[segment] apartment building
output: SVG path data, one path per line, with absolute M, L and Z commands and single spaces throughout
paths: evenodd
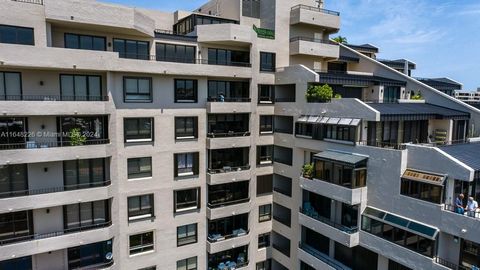
M 454 92 L 454 97 L 457 99 L 470 104 L 472 105 L 476 105 L 480 104 L 480 89 L 477 89 L 477 91 L 461 91 L 459 90 Z
M 0 218 L 0 269 L 175 269 L 180 270 L 265 269 L 469 269 L 480 264 L 478 212 L 458 209 L 455 198 L 460 194 L 477 199 L 480 176 L 480 143 L 475 142 L 480 135 L 480 111 L 374 59 L 375 47 L 366 44 L 364 51 L 330 41 L 329 37 L 340 30 L 340 13 L 324 9 L 322 2 L 311 0 L 213 0 L 193 11 L 165 12 L 127 7 L 88 0 L 0 0 Z M 339 97 L 326 102 L 306 102 L 305 93 L 309 86 L 328 84 Z M 301 169 L 306 163 L 315 165 L 311 174 Z M 420 92 L 423 100 L 411 100 L 411 94 Z

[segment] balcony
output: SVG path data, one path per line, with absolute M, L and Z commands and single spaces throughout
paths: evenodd
M 207 141 L 207 147 L 210 149 L 217 149 L 233 147 L 246 147 L 250 146 L 249 118 L 249 114 L 208 114 Z M 234 139 L 231 137 L 237 137 Z
M 239 182 L 229 183 L 224 184 L 214 185 L 208 185 L 208 201 L 207 206 L 211 209 L 229 206 L 232 205 L 246 203 L 249 201 L 249 181 L 243 181 Z
M 225 65 L 219 65 L 209 64 L 209 61 L 204 59 L 176 62 L 172 60 L 168 62 L 164 61 L 160 64 L 155 56 L 144 56 L 145 60 L 129 59 L 119 57 L 119 53 L 108 51 L 94 51 L 88 50 L 47 47 L 20 46 L 12 44 L 0 44 L 0 58 L 4 62 L 3 67 L 7 67 L 16 68 L 23 67 L 35 69 L 43 69 L 47 66 L 53 69 L 58 69 L 63 71 L 84 70 L 103 72 L 107 71 L 118 72 L 132 72 L 156 74 L 195 76 L 209 76 L 212 74 L 221 74 L 226 77 L 247 78 L 251 78 L 252 74 L 249 63 L 225 63 Z
M 351 269 L 325 254 L 317 250 L 309 245 L 300 242 L 299 245 L 298 256 L 300 260 L 311 265 L 316 269 L 335 270 L 351 270 Z
M 253 38 L 253 32 L 249 26 L 245 25 L 235 24 L 231 23 L 229 24 L 220 24 L 198 25 L 195 30 L 192 34 L 198 36 L 198 42 L 202 42 L 216 44 L 231 46 L 247 46 L 252 43 Z
M 242 147 L 240 148 L 216 149 L 208 151 L 207 177 L 207 181 L 210 181 L 209 184 L 219 184 L 231 181 L 244 180 L 250 179 L 249 151 L 249 147 Z
M 335 11 L 328 10 L 320 8 L 303 5 L 298 5 L 293 7 L 292 7 L 290 15 L 290 24 L 293 25 L 300 24 L 304 24 L 319 27 L 323 29 L 327 30 L 328 33 L 334 33 L 339 31 L 340 27 L 340 13 Z
M 208 207 L 207 210 L 207 218 L 212 220 L 214 219 L 218 219 L 232 216 L 233 215 L 238 215 L 245 214 L 250 212 L 252 208 L 252 205 L 250 199 L 244 199 L 246 200 L 231 201 L 232 204 L 228 204 L 222 207 Z
M 237 270 L 243 269 L 247 267 L 249 263 L 248 258 L 248 245 L 247 245 L 215 253 L 208 253 L 208 270 L 228 270 L 239 269 Z
M 233 246 L 240 246 L 243 244 L 248 244 L 250 240 L 248 236 L 249 232 L 248 227 L 248 213 L 244 213 L 246 214 L 242 214 L 214 220 L 210 220 L 208 224 L 208 234 L 207 239 L 208 243 L 207 245 L 209 248 L 208 252 L 214 253 L 231 248 Z
M 44 208 L 77 203 L 79 198 L 85 201 L 90 201 L 98 199 L 106 199 L 111 197 L 111 180 L 101 182 L 75 185 L 68 185 L 57 187 L 33 189 L 19 191 L 5 192 L 0 193 L 0 201 L 4 209 L 11 209 L 11 211 L 16 211 L 24 209 L 33 209 Z
M 340 49 L 339 45 L 329 40 L 325 40 L 312 38 L 308 37 L 295 37 L 290 39 L 290 55 L 304 55 L 317 57 L 321 57 L 327 59 L 336 59 L 339 57 Z
M 313 178 L 314 179 L 309 179 L 304 177 L 300 177 L 300 186 L 303 190 L 307 190 L 318 194 L 324 196 L 326 196 L 335 200 L 344 202 L 351 205 L 359 204 L 367 200 L 367 187 L 361 187 L 352 189 L 334 184 L 321 180 Z
M 62 24 L 75 25 L 80 27 L 94 23 L 106 31 L 110 32 L 136 36 L 140 35 L 146 37 L 153 37 L 155 28 L 155 20 L 138 9 L 116 5 L 102 3 L 100 2 L 87 2 L 87 3 L 71 1 L 64 1 L 45 5 L 45 16 L 47 21 Z

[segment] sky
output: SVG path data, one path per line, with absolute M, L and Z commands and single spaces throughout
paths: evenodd
M 378 58 L 395 59 L 404 58 L 417 63 L 417 68 L 412 75 L 416 77 L 448 77 L 462 83 L 464 90 L 476 90 L 480 85 L 480 0 L 325 0 L 325 8 L 341 12 L 341 30 L 337 35 L 345 36 L 350 44 L 362 44 L 369 43 L 379 47 L 380 51 Z M 125 4 L 131 6 L 158 9 L 166 11 L 183 10 L 193 10 L 208 0 L 107 0 L 111 2 Z

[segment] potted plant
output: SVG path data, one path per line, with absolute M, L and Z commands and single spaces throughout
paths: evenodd
M 321 86 L 319 85 L 310 85 L 307 89 L 306 94 L 306 98 L 307 102 L 330 102 L 333 96 L 333 89 L 327 84 L 325 84 Z
M 417 94 L 414 94 L 414 93 L 412 90 L 413 94 L 411 97 L 411 100 L 423 100 L 423 98 L 420 91 L 419 90 Z
M 79 146 L 84 145 L 87 139 L 85 135 L 82 134 L 79 128 L 74 128 L 69 131 L 70 144 L 72 146 Z
M 314 169 L 314 165 L 311 163 L 306 163 L 308 164 L 304 164 L 302 168 L 302 173 L 303 177 L 310 179 L 314 178 L 313 177 Z

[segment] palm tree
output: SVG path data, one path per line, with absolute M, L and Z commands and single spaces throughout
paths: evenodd
M 347 43 L 347 38 L 342 36 L 338 36 L 332 39 L 332 40 L 338 43 L 347 44 L 348 42 Z

